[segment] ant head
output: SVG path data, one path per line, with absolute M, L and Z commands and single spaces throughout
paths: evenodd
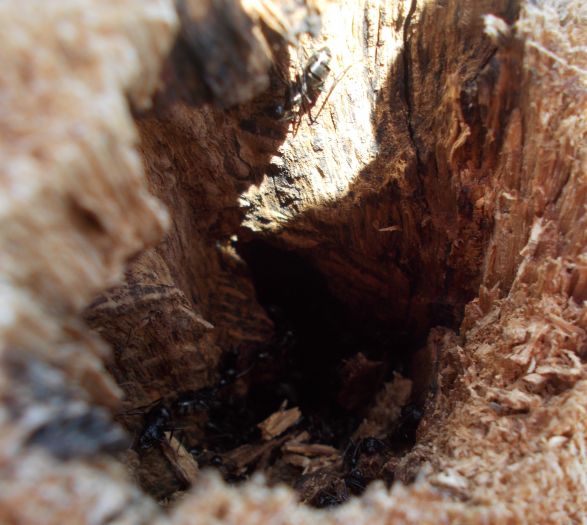
M 219 386 L 222 387 L 226 386 L 232 383 L 236 379 L 238 374 L 237 373 L 235 369 L 231 368 L 228 368 L 224 373 L 224 377 L 221 378 L 218 383 Z
M 284 118 L 286 113 L 285 106 L 282 104 L 278 104 L 273 107 L 273 115 L 276 119 L 280 119 Z
M 409 404 L 404 406 L 402 411 L 402 415 L 406 418 L 413 423 L 417 423 L 421 420 L 423 416 L 423 412 L 414 404 Z
M 224 462 L 221 456 L 217 455 L 215 455 L 211 458 L 210 463 L 211 465 L 219 467 L 219 466 L 223 466 Z
M 361 449 L 366 455 L 370 456 L 382 451 L 385 447 L 385 444 L 380 440 L 376 438 L 371 436 L 364 439 L 361 444 Z
M 145 432 L 140 437 L 138 441 L 138 449 L 142 451 L 148 450 L 154 446 L 159 440 L 153 437 L 151 433 Z

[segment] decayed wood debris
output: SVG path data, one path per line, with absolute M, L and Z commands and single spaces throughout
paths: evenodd
M 268 440 L 278 436 L 295 424 L 301 418 L 301 413 L 298 407 L 296 407 L 286 410 L 279 410 L 258 425 L 262 433 L 263 440 Z
M 187 488 L 197 481 L 199 472 L 198 464 L 189 452 L 185 450 L 180 441 L 170 435 L 167 436 L 168 441 L 162 441 L 162 450 L 167 460 L 176 470 L 176 475 Z
M 314 443 L 312 444 L 300 443 L 290 443 L 285 444 L 283 448 L 285 451 L 304 456 L 309 457 L 335 455 L 339 451 L 332 446 Z
M 4 34 L 0 78 L 1 194 L 0 263 L 2 299 L 0 330 L 0 523 L 228 523 L 577 523 L 585 519 L 587 354 L 586 122 L 587 96 L 586 9 L 581 1 L 449 0 L 445 2 L 315 2 L 323 23 L 320 35 L 294 36 L 300 47 L 272 52 L 285 38 L 267 33 L 264 45 L 252 6 L 250 48 L 270 55 L 278 69 L 293 80 L 305 63 L 304 53 L 329 45 L 334 79 L 355 63 L 338 82 L 317 123 L 300 113 L 295 137 L 291 121 L 276 119 L 274 110 L 288 95 L 277 79 L 261 97 L 230 110 L 191 105 L 187 91 L 161 92 L 161 105 L 132 122 L 126 97 L 139 109 L 157 86 L 159 69 L 172 44 L 177 19 L 173 3 L 162 0 L 24 2 L 0 5 Z M 328 513 L 302 506 L 293 490 L 269 486 L 260 478 L 234 487 L 184 464 L 183 477 L 199 481 L 166 515 L 133 483 L 114 453 L 128 445 L 109 417 L 121 394 L 104 367 L 105 361 L 134 407 L 183 390 L 215 384 L 222 350 L 237 345 L 243 357 L 273 337 L 273 324 L 257 302 L 246 268 L 229 241 L 237 233 L 241 241 L 262 236 L 313 261 L 343 303 L 419 334 L 434 326 L 422 355 L 436 356 L 423 387 L 415 380 L 412 388 L 426 403 L 415 446 L 404 455 L 385 458 L 394 486 L 372 485 L 365 494 Z M 341 497 L 344 482 L 319 468 L 308 473 L 301 498 L 326 506 Z M 295 447 L 287 459 L 304 467 L 317 445 L 286 434 L 280 447 Z M 387 420 L 379 403 L 370 412 L 378 423 L 403 417 L 399 379 Z M 108 348 L 82 321 L 81 312 L 103 288 L 118 283 L 126 267 L 124 283 L 95 299 L 84 317 L 114 350 L 110 362 Z M 183 80 L 172 59 L 165 67 L 163 82 L 171 90 Z M 242 86 L 264 86 L 262 60 L 251 58 L 256 66 Z M 221 84 L 213 96 L 231 95 L 245 98 Z M 137 152 L 139 135 L 148 191 Z M 157 243 L 168 226 L 163 243 L 135 257 L 142 249 Z M 195 67 L 199 87 L 207 83 Z M 169 216 L 151 195 L 167 205 Z M 154 471 L 155 483 L 166 476 Z

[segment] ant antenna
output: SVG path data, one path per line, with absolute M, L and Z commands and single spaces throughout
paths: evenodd
M 315 117 L 312 117 L 311 112 L 309 112 L 309 119 L 312 124 L 316 122 L 327 102 L 334 89 L 339 82 L 344 77 L 354 64 L 354 63 L 348 66 L 343 72 L 334 82 L 323 102 L 318 112 Z

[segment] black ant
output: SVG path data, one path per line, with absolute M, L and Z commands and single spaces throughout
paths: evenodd
M 319 50 L 311 56 L 301 73 L 297 73 L 294 82 L 288 86 L 287 100 L 284 106 L 278 106 L 276 112 L 278 117 L 285 120 L 289 120 L 300 114 L 315 102 L 322 89 L 326 79 L 331 71 L 329 65 L 332 58 L 331 51 L 327 46 Z
M 364 475 L 362 471 L 357 468 L 353 468 L 344 478 L 345 485 L 352 493 L 357 495 L 362 493 L 366 489 L 367 482 Z
M 374 437 L 370 436 L 363 439 L 356 443 L 351 440 L 344 453 L 343 462 L 348 471 L 344 476 L 344 481 L 347 488 L 354 494 L 361 494 L 365 489 L 368 481 L 362 470 L 358 469 L 359 460 L 362 455 L 373 456 L 385 450 L 387 446 L 384 442 Z
M 163 440 L 165 431 L 173 430 L 172 419 L 172 413 L 170 409 L 163 404 L 157 404 L 146 413 L 144 419 L 144 424 L 138 439 L 137 446 L 139 450 L 147 450 Z
M 386 446 L 383 441 L 374 437 L 370 436 L 363 439 L 360 443 L 360 449 L 362 453 L 368 456 L 372 456 L 385 450 Z
M 250 371 L 252 367 L 239 374 L 233 369 L 227 370 L 224 376 L 216 385 L 195 390 L 184 391 L 169 398 L 162 398 L 156 401 L 144 415 L 144 422 L 136 443 L 137 450 L 146 450 L 152 448 L 164 439 L 165 432 L 172 432 L 178 429 L 177 422 L 183 417 L 206 411 L 218 404 L 218 398 L 221 390 Z
M 344 463 L 348 468 L 352 469 L 356 467 L 360 458 L 360 456 L 364 454 L 368 456 L 372 456 L 383 451 L 386 447 L 384 442 L 374 437 L 370 436 L 363 439 L 355 444 L 351 439 L 344 453 Z
M 334 89 L 350 68 L 350 65 L 333 84 L 315 117 L 312 117 L 310 110 L 322 92 L 326 80 L 331 70 L 330 65 L 332 54 L 329 48 L 325 46 L 320 49 L 309 58 L 301 73 L 297 73 L 294 82 L 288 85 L 286 103 L 275 108 L 275 114 L 279 120 L 294 120 L 293 130 L 295 135 L 301 122 L 302 115 L 308 113 L 311 124 L 315 123 Z
M 422 410 L 414 403 L 411 403 L 403 407 L 400 417 L 396 424 L 396 428 L 389 439 L 392 445 L 396 449 L 400 449 L 412 445 L 416 440 L 417 429 L 423 416 Z
M 348 499 L 348 494 L 344 493 L 337 493 L 329 491 L 330 490 L 323 489 L 314 496 L 310 502 L 314 507 L 319 508 L 326 508 L 339 505 L 343 503 Z

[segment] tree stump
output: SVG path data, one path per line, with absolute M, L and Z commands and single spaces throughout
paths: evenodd
M 0 243 L 4 314 L 1 326 L 0 437 L 0 521 L 8 523 L 233 523 L 274 521 L 281 523 L 576 523 L 585 519 L 584 453 L 587 337 L 586 173 L 587 12 L 579 1 L 470 0 L 325 2 L 211 0 L 80 2 L 61 0 L 39 7 L 33 2 L 9 2 L 0 8 L 7 32 L 1 75 L 4 203 Z

